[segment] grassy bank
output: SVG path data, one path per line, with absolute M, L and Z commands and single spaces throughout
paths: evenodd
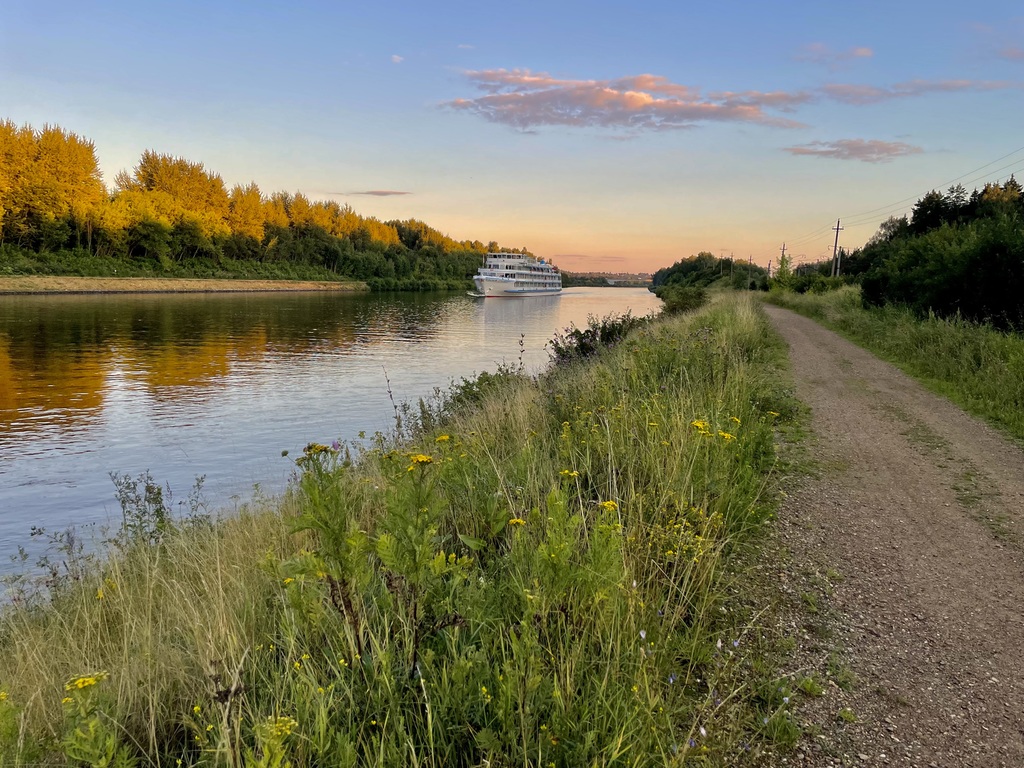
M 466 290 L 472 287 L 472 281 L 466 278 L 446 277 L 417 273 L 403 277 L 382 277 L 367 273 L 364 280 L 345 275 L 322 266 L 294 261 L 237 259 L 226 256 L 158 261 L 96 255 L 84 249 L 34 252 L 8 244 L 0 244 L 0 281 L 36 284 L 61 278 L 68 280 L 91 278 L 94 285 L 110 280 L 116 284 L 125 279 L 140 279 L 152 284 L 165 280 L 169 286 L 178 281 L 218 281 L 226 284 L 238 281 L 288 281 L 358 286 L 360 290 L 387 291 L 425 291 Z
M 956 319 L 918 318 L 908 310 L 890 306 L 866 309 L 861 304 L 859 286 L 851 286 L 825 294 L 771 292 L 767 300 L 813 318 L 896 365 L 931 389 L 947 397 L 971 413 L 987 420 L 1020 440 L 1024 437 L 1024 337 L 998 331 L 990 327 Z
M 56 294 L 79 293 L 163 293 L 236 292 L 303 291 L 368 291 L 365 283 L 353 281 L 259 280 L 234 279 L 230 280 L 214 279 L 104 277 L 39 276 L 0 277 L 0 294 Z
M 750 297 L 725 298 L 701 313 L 645 325 L 616 346 L 584 360 L 567 359 L 538 381 L 506 369 L 455 388 L 445 400 L 403 412 L 398 436 L 379 436 L 360 447 L 310 445 L 296 463 L 299 475 L 287 500 L 213 524 L 201 515 L 172 523 L 159 497 L 126 495 L 126 525 L 104 562 L 64 560 L 45 597 L 19 593 L 0 624 L 0 764 L 41 763 L 278 766 L 289 765 L 713 765 L 748 761 L 767 745 L 795 740 L 787 683 L 776 679 L 764 653 L 757 609 L 736 598 L 734 580 L 774 505 L 775 431 L 796 409 L 778 381 L 784 350 Z

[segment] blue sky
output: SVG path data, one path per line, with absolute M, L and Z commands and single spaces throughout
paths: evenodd
M 40 127 L 51 122 L 93 139 L 107 183 L 149 149 L 202 162 L 232 184 L 256 181 L 264 192 L 301 191 L 315 199 L 333 199 L 378 218 L 419 218 L 454 237 L 524 246 L 569 270 L 651 271 L 702 250 L 767 263 L 785 242 L 798 261 L 829 257 L 836 218 L 844 218 L 840 245 L 861 246 L 888 214 L 905 214 L 920 195 L 961 177 L 968 188 L 1024 171 L 1024 11 L 1019 2 L 866 2 L 843 6 L 831 3 L 557 2 L 292 2 L 61 2 L 8 0 L 0 20 L 0 117 Z

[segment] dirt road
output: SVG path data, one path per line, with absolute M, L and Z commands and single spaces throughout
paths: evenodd
M 857 677 L 849 693 L 830 683 L 824 696 L 808 704 L 801 716 L 813 722 L 805 745 L 788 763 L 812 766 L 1024 766 L 1024 470 L 1024 451 L 947 401 L 928 392 L 896 369 L 807 319 L 778 307 L 765 308 L 789 346 L 798 397 L 812 408 L 813 452 L 821 473 L 787 500 L 779 514 L 781 534 L 795 564 L 830 575 L 832 631 L 824 633 Z M 844 706 L 850 711 L 846 718 L 836 717 Z

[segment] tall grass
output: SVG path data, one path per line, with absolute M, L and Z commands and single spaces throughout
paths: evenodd
M 931 389 L 947 397 L 971 413 L 991 422 L 1019 440 L 1024 440 L 1024 337 L 958 318 L 944 319 L 933 316 L 919 318 L 908 309 L 894 306 L 867 309 L 862 306 L 859 286 L 850 286 L 828 294 L 795 294 L 788 292 L 773 292 L 769 298 L 771 302 L 812 317 L 896 365 Z
M 536 380 L 520 375 L 493 376 L 456 410 L 438 406 L 411 443 L 379 435 L 363 447 L 310 445 L 299 459 L 294 489 L 278 509 L 249 512 L 213 525 L 178 526 L 148 545 L 124 546 L 80 579 L 59 584 L 50 600 L 25 600 L 4 612 L 0 638 L 0 764 L 61 764 L 69 756 L 90 765 L 466 765 L 658 765 L 737 762 L 768 740 L 790 740 L 796 730 L 783 706 L 783 689 L 769 679 L 751 679 L 752 634 L 730 597 L 729 576 L 772 509 L 773 428 L 792 413 L 793 403 L 777 382 L 782 349 L 752 301 L 746 297 L 636 330 L 611 350 L 557 368 Z

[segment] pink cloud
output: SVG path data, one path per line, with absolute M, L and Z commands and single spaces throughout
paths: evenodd
M 445 103 L 448 108 L 466 111 L 492 121 L 525 130 L 547 125 L 615 128 L 637 130 L 659 130 L 684 128 L 710 121 L 753 123 L 784 127 L 797 127 L 800 123 L 770 114 L 766 110 L 789 111 L 797 104 L 810 100 L 810 94 L 762 93 L 755 91 L 702 95 L 697 88 L 672 82 L 661 76 L 646 74 L 610 80 L 580 80 L 556 78 L 546 73 L 534 73 L 525 69 L 508 70 L 467 71 L 466 76 L 484 95 L 467 99 L 461 98 Z
M 846 139 L 829 142 L 817 141 L 802 145 L 784 148 L 786 152 L 800 156 L 809 156 L 843 160 L 854 160 L 873 163 L 889 162 L 898 157 L 924 152 L 920 147 L 901 142 L 887 142 L 878 140 Z
M 660 75 L 644 74 L 607 80 L 584 80 L 560 78 L 526 69 L 467 71 L 464 75 L 482 94 L 473 98 L 459 98 L 442 104 L 448 108 L 463 111 L 528 132 L 543 126 L 595 127 L 626 131 L 628 136 L 641 131 L 681 129 L 709 122 L 731 122 L 791 128 L 803 125 L 786 116 L 805 104 L 824 100 L 863 105 L 936 93 L 975 92 L 1021 87 L 1020 83 L 1001 81 L 946 80 L 942 81 L 914 80 L 889 86 L 833 83 L 810 89 L 791 91 L 727 91 L 704 93 L 698 87 L 675 83 Z M 868 56 L 870 49 L 850 49 L 849 56 Z
M 1024 61 L 1024 47 L 1009 45 L 1000 50 L 999 55 L 1002 58 L 1013 61 Z
M 380 197 L 393 196 L 409 195 L 413 192 L 392 190 L 370 190 L 366 191 L 347 192 L 337 193 L 332 193 L 342 196 L 352 196 L 356 195 L 367 196 L 382 196 Z
M 853 47 L 843 51 L 834 51 L 822 43 L 812 43 L 804 47 L 794 58 L 801 61 L 806 61 L 826 67 L 832 71 L 856 59 L 870 58 L 875 54 L 871 48 L 861 46 Z
M 862 105 L 900 98 L 913 97 L 931 93 L 999 90 L 1020 85 L 1003 81 L 975 81 L 962 79 L 939 81 L 915 80 L 886 87 L 864 85 L 830 84 L 821 87 L 820 92 L 827 97 L 844 103 Z

